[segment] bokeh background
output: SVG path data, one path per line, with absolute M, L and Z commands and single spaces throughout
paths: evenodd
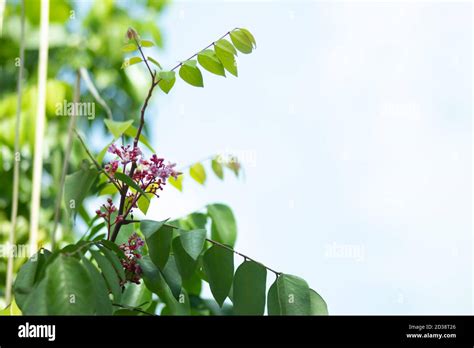
M 148 135 L 159 154 L 184 166 L 216 153 L 231 153 L 239 156 L 245 174 L 237 179 L 228 172 L 225 181 L 220 181 L 210 175 L 204 187 L 185 177 L 182 192 L 169 187 L 151 206 L 147 217 L 159 219 L 179 217 L 200 209 L 210 202 L 225 202 L 235 211 L 239 234 L 235 248 L 280 271 L 300 275 L 326 299 L 330 314 L 473 314 L 472 155 L 472 7 L 471 2 L 383 1 L 356 2 L 300 1 L 175 1 L 162 8 L 156 19 L 164 45 L 155 52 L 164 66 L 171 67 L 234 27 L 248 28 L 256 36 L 257 48 L 251 55 L 239 55 L 239 78 L 205 75 L 205 88 L 199 90 L 179 81 L 169 95 L 158 94 L 148 112 Z M 97 119 L 89 125 L 89 141 L 96 150 L 104 147 L 105 131 Z M 133 88 L 146 92 L 146 74 L 143 67 L 131 67 L 127 74 L 134 74 Z M 133 1 L 117 1 L 118 6 L 138 22 L 145 12 Z M 77 1 L 71 5 L 84 17 L 97 6 L 93 1 Z M 121 95 L 112 93 L 103 97 L 114 104 L 120 104 Z M 128 26 L 125 20 L 112 27 L 122 35 Z M 98 32 L 110 24 L 105 21 L 98 24 Z M 93 210 L 96 201 L 92 198 L 86 205 Z M 72 78 L 64 71 L 62 78 L 69 82 Z M 102 89 L 110 81 L 103 77 Z M 70 30 L 80 27 L 76 22 Z

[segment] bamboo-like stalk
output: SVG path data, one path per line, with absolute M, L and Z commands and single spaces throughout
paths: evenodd
M 45 124 L 46 89 L 47 75 L 48 51 L 49 11 L 49 0 L 41 0 L 40 9 L 40 35 L 39 40 L 40 44 L 39 51 L 38 84 L 37 110 L 36 114 L 35 135 L 35 141 L 33 167 L 32 194 L 31 199 L 30 226 L 29 236 L 30 252 L 32 254 L 37 251 L 41 190 L 41 181 L 43 161 L 42 155 L 43 151 Z
M 0 36 L 2 36 L 3 32 L 3 21 L 5 9 L 6 4 L 6 0 L 0 0 Z
M 12 248 L 15 242 L 15 234 L 17 222 L 18 206 L 19 179 L 20 163 L 21 156 L 20 151 L 20 131 L 21 115 L 22 93 L 22 85 L 24 61 L 24 56 L 25 46 L 24 42 L 25 20 L 25 4 L 23 0 L 21 2 L 21 21 L 20 44 L 20 64 L 18 73 L 17 90 L 17 105 L 15 125 L 14 155 L 13 176 L 13 190 L 12 197 L 11 224 L 8 245 L 9 249 L 7 266 L 6 279 L 5 301 L 7 305 L 10 304 L 12 296 L 13 272 L 14 261 Z
M 65 151 L 60 182 L 55 204 L 55 211 L 53 228 L 51 234 L 51 249 L 54 250 L 56 243 L 56 233 L 61 213 L 61 204 L 66 175 L 71 153 L 73 141 L 75 124 L 76 124 L 76 118 L 78 115 L 78 105 L 80 97 L 80 87 L 81 77 L 79 69 L 76 74 L 76 80 L 74 88 L 73 105 L 73 115 L 70 116 L 68 127 L 67 143 Z

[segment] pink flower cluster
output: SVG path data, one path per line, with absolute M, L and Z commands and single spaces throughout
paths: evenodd
M 140 285 L 142 270 L 138 263 L 138 259 L 141 259 L 140 248 L 144 245 L 144 241 L 136 234 L 138 233 L 133 233 L 129 238 L 126 243 L 122 243 L 119 247 L 125 253 L 125 258 L 121 260 L 121 263 L 124 268 L 126 276 L 126 280 Z
M 98 216 L 103 218 L 107 221 L 109 229 L 113 225 L 117 222 L 123 220 L 123 219 L 122 215 L 118 215 L 116 216 L 114 221 L 111 221 L 112 217 L 112 214 L 117 211 L 117 209 L 113 202 L 111 198 L 107 198 L 107 204 L 103 204 L 100 209 L 96 210 L 97 217 Z
M 157 185 L 154 189 L 155 193 L 157 189 L 162 189 L 161 186 L 166 183 L 166 180 L 171 176 L 176 179 L 180 173 L 175 168 L 176 164 L 171 163 L 165 164 L 163 158 L 159 158 L 155 153 L 149 159 L 145 159 L 141 150 L 139 147 L 132 147 L 129 145 L 117 147 L 114 143 L 108 148 L 108 152 L 116 155 L 116 158 L 112 161 L 105 165 L 104 170 L 113 178 L 118 169 L 120 162 L 123 166 L 123 172 L 127 175 L 131 175 L 132 179 L 144 190 L 151 184 L 156 183 Z M 128 169 L 127 165 L 132 162 L 132 168 Z

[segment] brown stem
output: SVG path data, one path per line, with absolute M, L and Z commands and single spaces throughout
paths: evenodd
M 151 69 L 148 63 L 148 61 L 145 56 L 142 50 L 142 48 L 140 44 L 136 38 L 135 37 L 135 41 L 141 55 L 142 55 L 143 61 L 144 61 L 153 80 L 154 80 L 154 74 Z
M 134 139 L 134 149 L 138 146 L 139 139 L 145 122 L 145 112 L 154 90 L 161 80 L 161 79 L 155 80 L 155 74 L 152 72 L 147 60 L 142 50 L 140 45 L 137 40 L 135 40 L 139 49 L 141 55 L 151 75 L 152 81 L 140 113 L 140 123 L 138 128 L 137 133 Z M 122 215 L 124 212 L 124 205 L 126 197 L 128 190 L 128 186 L 124 184 L 121 193 L 121 197 L 119 206 L 118 215 Z M 184 62 L 190 60 L 195 57 L 201 52 L 207 49 L 215 44 L 215 41 L 210 44 L 198 52 L 194 54 L 185 60 L 181 62 L 170 70 L 173 71 L 180 67 Z M 120 229 L 123 224 L 123 220 L 115 224 L 114 230 L 110 238 L 111 241 L 115 241 Z M 136 163 L 133 163 L 130 171 L 129 176 L 132 178 L 136 168 Z M 222 39 L 231 33 L 228 31 L 217 40 L 217 41 Z M 128 215 L 128 211 L 127 214 L 123 216 L 124 221 Z
M 213 244 L 228 250 L 244 258 L 245 261 L 252 261 L 258 264 L 259 264 L 268 270 L 272 272 L 278 277 L 281 273 L 281 272 L 276 271 L 260 262 L 252 258 L 237 251 L 226 245 L 211 239 L 206 238 L 207 241 Z

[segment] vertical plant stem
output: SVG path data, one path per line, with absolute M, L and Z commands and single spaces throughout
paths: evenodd
M 18 206 L 19 178 L 20 162 L 20 131 L 21 115 L 22 93 L 22 85 L 24 61 L 24 53 L 25 49 L 24 45 L 25 11 L 25 5 L 24 0 L 21 1 L 21 21 L 20 44 L 20 64 L 18 73 L 17 90 L 17 104 L 15 129 L 14 152 L 13 161 L 14 159 L 13 174 L 13 190 L 12 197 L 11 224 L 8 243 L 8 257 L 6 279 L 6 283 L 5 298 L 6 304 L 10 304 L 12 296 L 13 272 L 13 266 L 14 262 L 12 249 L 15 242 L 15 234 L 17 222 Z
M 33 167 L 32 193 L 31 200 L 30 225 L 29 237 L 30 249 L 31 255 L 37 250 L 41 191 L 41 181 L 43 160 L 42 155 L 43 151 L 45 124 L 46 89 L 47 75 L 48 51 L 49 11 L 49 0 L 42 0 L 40 6 L 40 28 L 39 41 L 40 45 L 39 49 L 38 86 L 37 108 L 35 130 L 35 141 Z
M 2 36 L 3 32 L 3 21 L 5 9 L 6 4 L 6 0 L 0 0 L 0 36 Z
M 80 98 L 80 87 L 81 77 L 79 69 L 76 74 L 76 79 L 74 88 L 73 105 L 73 115 L 71 115 L 68 126 L 67 145 L 65 150 L 62 170 L 59 187 L 56 199 L 55 205 L 55 209 L 54 222 L 51 237 L 51 247 L 54 251 L 56 243 L 56 233 L 61 213 L 61 204 L 66 175 L 71 153 L 73 141 L 75 124 L 78 111 L 78 105 Z

